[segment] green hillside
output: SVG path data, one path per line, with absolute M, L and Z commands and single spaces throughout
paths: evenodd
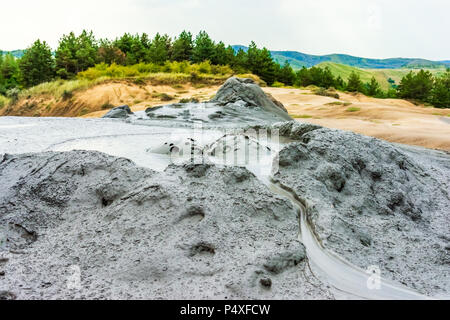
M 330 62 L 347 65 L 360 68 L 369 69 L 394 69 L 405 68 L 409 69 L 434 68 L 450 67 L 450 61 L 433 61 L 417 58 L 399 58 L 375 59 L 359 57 L 343 54 L 313 55 L 295 51 L 271 51 L 272 56 L 277 63 L 284 64 L 287 60 L 294 69 L 298 69 L 304 67 L 308 68 L 324 62 Z M 240 49 L 245 51 L 249 48 L 241 45 L 232 46 L 236 52 Z
M 357 73 L 360 77 L 363 82 L 369 82 L 373 76 L 374 76 L 379 83 L 383 90 L 389 89 L 390 85 L 388 81 L 389 77 L 390 78 L 395 81 L 396 84 L 399 84 L 400 80 L 407 74 L 412 70 L 410 69 L 362 69 L 341 64 L 330 62 L 322 62 L 316 66 L 323 68 L 328 67 L 331 71 L 335 77 L 340 76 L 347 82 L 348 78 L 353 71 Z M 444 72 L 446 68 L 432 68 L 428 69 L 431 73 L 436 75 Z M 413 72 L 417 72 L 416 68 Z

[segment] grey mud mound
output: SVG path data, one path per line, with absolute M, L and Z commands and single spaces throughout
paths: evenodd
M 105 118 L 127 118 L 131 115 L 133 115 L 133 113 L 129 107 L 128 105 L 124 105 L 111 109 L 107 114 L 102 117 Z
M 149 108 L 146 111 L 146 115 L 152 120 L 167 121 L 185 124 L 191 124 L 195 122 L 200 122 L 204 124 L 223 127 L 228 126 L 242 126 L 256 124 L 271 124 L 282 121 L 292 120 L 283 105 L 272 97 L 265 94 L 261 88 L 250 79 L 241 79 L 233 77 L 227 80 L 211 101 L 202 103 L 178 103 L 164 106 Z
M 236 103 L 242 101 L 246 103 L 247 107 L 259 107 L 266 111 L 276 114 L 286 120 L 292 120 L 288 114 L 284 106 L 270 95 L 265 94 L 259 86 L 251 79 L 244 79 L 233 77 L 226 81 L 224 85 L 219 89 L 215 97 L 210 101 L 224 104 L 225 106 L 231 103 Z
M 279 170 L 275 174 L 275 178 L 292 190 L 306 203 L 308 219 L 317 237 L 324 246 L 365 270 L 372 265 L 381 267 L 383 278 L 395 280 L 430 296 L 450 296 L 450 155 L 442 152 L 396 145 L 348 132 L 323 128 L 309 124 L 283 123 L 274 126 L 284 135 L 297 141 L 286 146 L 279 154 Z
M 302 299 L 333 299 L 328 289 L 311 274 L 304 247 L 298 240 L 298 224 L 297 213 L 289 202 L 273 194 L 244 168 L 222 167 L 207 164 L 172 166 L 161 173 L 138 167 L 129 160 L 91 151 L 74 151 L 62 153 L 51 152 L 16 155 L 0 155 L 0 227 L 0 237 L 4 240 L 0 248 L 0 290 L 2 298 L 13 299 Z M 80 287 L 74 286 L 79 274 L 81 280 Z

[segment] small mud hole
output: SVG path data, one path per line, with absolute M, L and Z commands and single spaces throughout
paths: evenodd
M 207 256 L 211 256 L 215 255 L 215 247 L 210 244 L 204 243 L 200 243 L 191 247 L 190 250 L 189 256 L 192 257 L 200 255 Z

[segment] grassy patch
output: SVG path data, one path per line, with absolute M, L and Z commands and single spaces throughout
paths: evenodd
M 171 96 L 165 93 L 161 93 L 160 95 L 159 93 L 159 97 L 161 101 L 170 101 L 174 100 L 174 97 Z
M 79 112 L 79 116 L 81 116 L 85 115 L 89 113 L 89 110 L 86 108 L 85 108 L 81 109 L 81 111 Z
M 0 109 L 1 109 L 10 103 L 10 99 L 1 95 L 0 96 Z
M 180 100 L 179 102 L 182 103 L 199 103 L 199 99 L 198 99 L 194 97 L 190 98 L 185 98 Z
M 282 88 L 286 86 L 282 83 L 277 81 L 275 81 L 272 85 L 272 87 L 278 88 Z
M 361 108 L 357 107 L 350 107 L 345 110 L 348 112 L 357 112 L 361 110 Z
M 303 114 L 305 115 L 291 115 L 292 118 L 297 119 L 307 119 L 312 118 L 314 117 L 309 115 Z
M 111 102 L 107 102 L 105 103 L 101 106 L 102 111 L 103 110 L 106 110 L 114 108 L 115 106 L 110 103 Z
M 43 83 L 37 86 L 24 90 L 20 94 L 20 98 L 31 98 L 32 96 L 43 95 L 50 95 L 58 99 L 62 98 L 64 94 L 66 97 L 68 93 L 72 93 L 77 90 L 87 89 L 100 83 L 104 82 L 109 79 L 104 77 L 93 80 L 82 79 L 78 80 L 71 80 L 67 81 L 63 80 L 58 80 L 50 82 Z
M 395 80 L 396 84 L 399 84 L 401 80 L 412 69 L 363 69 L 346 65 L 336 63 L 332 62 L 322 62 L 315 67 L 325 68 L 326 67 L 330 68 L 331 72 L 335 77 L 340 76 L 346 81 L 347 81 L 351 73 L 354 72 L 359 75 L 363 82 L 369 82 L 373 76 L 379 83 L 382 89 L 386 90 L 390 88 L 390 84 L 388 82 L 388 78 Z M 443 68 L 434 68 L 430 69 L 425 69 L 434 74 L 438 74 L 446 70 Z M 417 72 L 421 69 L 416 69 L 412 72 Z
M 340 97 L 338 93 L 334 90 L 322 88 L 317 88 L 319 89 L 316 89 L 312 92 L 316 95 L 330 97 L 337 99 L 341 98 Z
M 227 66 L 219 66 L 211 65 L 208 61 L 197 64 L 192 64 L 188 62 L 171 62 L 167 61 L 164 65 L 160 65 L 151 63 L 142 63 L 129 66 L 115 65 L 117 64 L 108 65 L 103 63 L 89 69 L 78 74 L 78 78 L 92 80 L 104 77 L 115 78 L 136 78 L 141 84 L 145 83 L 145 79 L 150 75 L 158 73 L 191 75 L 195 73 L 197 78 L 203 75 L 210 75 L 229 76 L 233 74 L 233 70 Z
M 349 106 L 353 104 L 349 102 L 345 102 L 335 101 L 336 102 L 331 102 L 324 105 L 331 106 Z

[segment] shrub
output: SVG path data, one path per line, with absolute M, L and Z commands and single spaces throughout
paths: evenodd
M 174 97 L 171 96 L 165 93 L 161 93 L 159 96 L 161 101 L 170 101 L 174 100 Z
M 191 82 L 194 83 L 198 82 L 200 78 L 197 72 L 192 72 L 190 76 Z
M 179 103 L 199 103 L 199 100 L 196 98 L 184 98 L 180 100 Z
M 85 115 L 89 113 L 89 110 L 86 108 L 84 108 L 80 110 L 79 115 L 80 116 L 81 116 Z
M 336 99 L 340 99 L 340 98 L 339 94 L 334 91 L 325 89 L 326 88 L 318 88 L 313 91 L 315 95 L 331 97 Z
M 285 86 L 284 83 L 283 83 L 276 81 L 272 84 L 272 87 L 281 88 Z
M 65 100 L 63 101 L 71 99 L 73 96 L 73 95 L 72 91 L 64 90 L 62 95 L 62 99 Z
M 127 66 L 118 65 L 114 63 L 110 65 L 104 63 L 98 64 L 82 72 L 78 73 L 78 79 L 84 79 L 93 80 L 101 77 L 116 78 L 147 77 L 152 74 L 161 73 L 184 74 L 196 74 L 232 76 L 233 71 L 229 66 L 213 65 L 208 61 L 205 61 L 198 64 L 192 64 L 186 61 L 178 62 L 167 61 L 162 65 L 150 63 L 143 63 Z
M 141 77 L 139 77 L 133 80 L 133 82 L 134 84 L 138 85 L 142 85 L 146 84 L 145 78 Z
M 1 109 L 5 106 L 9 104 L 10 100 L 10 99 L 4 96 L 0 95 L 0 109 Z
M 19 100 L 19 96 L 20 90 L 17 88 L 14 88 L 7 90 L 6 95 L 9 98 L 11 103 L 14 104 Z
M 361 108 L 357 107 L 350 107 L 345 111 L 350 112 L 357 112 L 361 110 Z
M 114 108 L 115 106 L 110 103 L 111 102 L 107 102 L 105 103 L 101 106 L 102 111 L 103 110 L 105 110 Z

